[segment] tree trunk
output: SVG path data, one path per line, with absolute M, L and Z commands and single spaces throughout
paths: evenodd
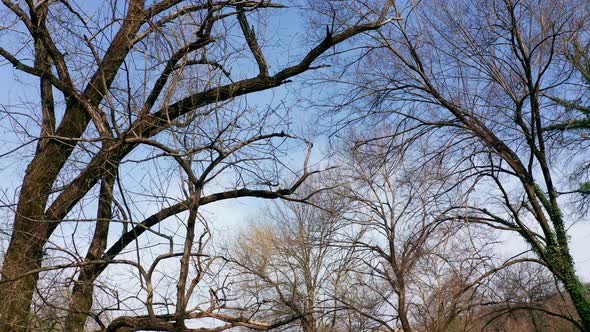
M 573 263 L 571 264 L 564 264 L 563 279 L 562 281 L 565 287 L 580 318 L 581 324 L 586 332 L 590 332 L 590 301 L 587 294 L 586 288 L 575 273 Z
M 53 185 L 59 173 L 68 159 L 75 146 L 72 142 L 64 142 L 57 140 L 41 139 L 35 156 L 28 166 L 19 197 L 12 236 L 3 263 L 0 287 L 0 294 L 4 297 L 0 303 L 0 331 L 24 331 L 28 322 L 29 311 L 32 301 L 32 296 L 38 280 L 39 272 L 31 272 L 41 267 L 43 247 L 60 220 L 46 220 L 45 211 L 47 201 Z M 83 98 L 88 101 L 88 107 L 93 108 L 98 106 L 113 81 L 120 66 L 131 48 L 131 41 L 143 23 L 144 0 L 134 0 L 129 3 L 127 15 L 121 27 L 113 39 L 102 60 L 84 92 Z M 90 119 L 88 114 L 80 104 L 68 105 L 60 124 L 55 130 L 56 136 L 78 138 L 84 133 Z M 67 202 L 72 207 L 87 190 Z M 36 65 L 43 64 L 46 60 L 41 52 L 35 56 L 44 61 L 37 61 Z M 48 85 L 42 79 L 41 90 L 49 93 Z M 49 107 L 50 95 L 45 99 L 42 94 L 44 107 Z M 44 119 L 44 123 L 54 126 L 53 119 Z M 44 110 L 44 116 L 51 113 L 50 109 Z M 46 133 L 48 128 L 42 128 Z M 44 19 L 39 17 L 40 23 Z M 37 47 L 36 51 L 43 51 Z M 27 274 L 24 278 L 18 277 Z
M 29 313 L 35 288 L 37 284 L 39 273 L 38 269 L 42 267 L 43 249 L 48 239 L 50 226 L 49 222 L 43 222 L 44 207 L 47 200 L 47 193 L 51 187 L 54 171 L 51 167 L 52 163 L 45 159 L 46 155 L 38 155 L 29 166 L 21 190 L 14 221 L 14 226 L 10 242 L 3 262 L 0 286 L 0 294 L 3 298 L 0 302 L 0 331 L 26 331 L 29 319 Z M 44 167 L 40 166 L 45 163 Z
M 315 320 L 316 319 L 312 318 L 310 319 L 304 319 L 303 322 L 303 332 L 317 332 Z
M 17 216 L 13 233 L 4 261 L 2 271 L 2 283 L 0 283 L 0 292 L 2 299 L 0 302 L 0 331 L 26 331 L 29 319 L 29 313 L 35 288 L 38 280 L 39 274 L 38 270 L 42 265 L 43 248 L 46 242 L 46 233 L 43 225 L 32 225 L 27 217 L 23 216 Z
M 199 204 L 192 201 L 187 222 L 186 238 L 184 243 L 183 254 L 180 261 L 181 264 L 180 269 L 179 279 L 177 283 L 177 299 L 175 315 L 176 321 L 176 331 L 182 331 L 186 328 L 184 323 L 187 305 L 191 295 L 186 292 L 187 288 L 186 286 L 189 273 L 190 263 L 195 234 L 195 226 Z M 198 202 L 198 198 L 200 198 L 201 192 L 201 188 L 196 188 L 194 195 L 197 199 L 194 201 Z
M 402 328 L 403 332 L 411 332 L 412 330 L 411 325 L 408 318 L 407 306 L 406 301 L 405 286 L 401 285 L 400 290 L 398 298 L 398 315 L 400 319 L 402 326 Z
M 89 313 L 92 308 L 93 300 L 93 284 L 98 275 L 96 265 L 83 265 L 80 269 L 79 277 L 72 291 L 69 307 L 69 312 L 66 321 L 66 331 L 83 331 Z M 95 230 L 92 241 L 89 248 L 84 262 L 87 263 L 100 259 L 106 249 L 109 227 L 112 216 L 113 187 L 116 178 L 115 174 L 116 170 L 115 168 L 102 179 L 100 193 Z
M 72 291 L 69 307 L 69 312 L 66 321 L 65 331 L 83 331 L 87 319 L 88 313 L 91 310 L 93 302 L 93 283 L 95 279 L 92 274 L 88 273 L 86 269 L 82 269 L 79 277 Z

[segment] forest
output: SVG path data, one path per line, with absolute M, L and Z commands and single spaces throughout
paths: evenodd
M 590 1 L 576 0 L 0 0 L 0 118 L 0 331 L 161 331 L 194 332 L 245 331 L 355 332 L 590 331 Z

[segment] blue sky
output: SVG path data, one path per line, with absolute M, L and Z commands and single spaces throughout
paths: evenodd
M 301 90 L 298 84 L 305 78 L 296 78 L 294 82 L 270 91 L 254 94 L 247 97 L 248 104 L 264 108 L 269 106 L 285 104 L 289 106 L 295 130 L 314 140 L 316 144 L 315 160 L 320 161 L 321 151 L 327 149 L 326 136 L 316 135 L 318 127 L 308 130 L 309 124 L 316 124 L 317 110 L 309 108 L 305 103 L 297 103 L 296 94 L 314 93 L 321 97 L 322 91 Z M 274 15 L 269 16 L 269 24 L 264 32 L 260 33 L 267 41 L 265 49 L 270 59 L 271 71 L 279 70 L 288 63 L 298 60 L 305 49 L 300 48 L 294 53 L 284 53 L 285 46 L 310 43 L 309 36 L 305 31 L 302 16 L 289 11 L 276 10 Z M 204 209 L 210 218 L 216 236 L 222 239 L 229 238 L 261 215 L 262 211 L 271 207 L 273 202 L 249 198 L 229 200 L 207 205 Z M 27 115 L 38 116 L 38 110 L 28 108 L 37 102 L 37 84 L 27 76 L 15 72 L 11 65 L 0 62 L 0 99 L 0 103 L 7 112 L 21 112 L 25 115 L 18 118 L 25 119 Z M 0 194 L 1 204 L 15 201 L 15 194 L 22 179 L 27 161 L 34 151 L 35 144 L 31 144 L 13 154 L 0 158 Z M 590 282 L 590 251 L 587 246 L 590 241 L 590 224 L 586 218 L 570 228 L 572 248 L 579 274 L 586 280 Z M 14 128 L 33 128 L 33 134 L 37 134 L 36 129 L 32 122 L 19 124 L 4 115 L 0 119 L 0 155 L 7 153 L 28 139 L 22 135 L 14 135 Z M 522 239 L 502 235 L 506 245 L 498 247 L 499 252 L 508 256 L 518 250 L 524 249 Z M 0 216 L 0 229 L 11 223 L 10 209 L 3 207 Z M 121 173 L 135 175 L 137 183 L 145 180 L 131 166 L 125 166 Z M 0 239 L 0 250 L 4 250 L 8 238 L 3 234 Z M 295 161 L 302 159 L 303 150 L 290 156 Z M 146 212 L 156 208 L 152 206 L 138 207 Z M 64 225 L 63 234 L 68 234 L 70 230 Z M 88 215 L 92 215 L 92 206 L 88 206 Z M 179 188 L 172 186 L 171 193 Z M 240 68 L 234 68 L 235 72 L 239 72 Z M 330 92 L 328 86 L 324 92 Z

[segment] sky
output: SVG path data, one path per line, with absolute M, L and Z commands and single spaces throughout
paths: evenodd
M 0 204 L 15 201 L 15 196 L 24 174 L 26 163 L 34 150 L 34 144 L 28 145 L 14 154 L 3 156 L 23 142 L 22 135 L 15 135 L 14 131 L 19 125 L 4 114 L 0 118 Z M 213 228 L 214 236 L 230 239 L 262 215 L 265 210 L 272 207 L 273 202 L 250 198 L 227 200 L 209 205 L 204 208 Z M 280 51 L 286 45 L 298 44 L 305 41 L 308 37 L 301 22 L 303 17 L 279 10 L 276 15 L 269 17 L 269 26 L 266 30 L 267 42 L 265 49 L 271 58 L 280 59 L 270 63 L 271 71 L 275 71 L 294 59 L 298 59 L 298 54 L 286 54 Z M 39 112 L 31 112 L 26 108 L 36 101 L 37 90 L 36 83 L 25 75 L 17 74 L 12 66 L 0 60 L 0 104 L 6 112 L 20 112 L 24 114 L 20 119 Z M 297 78 L 294 83 L 271 91 L 247 96 L 249 105 L 264 107 L 285 101 L 293 107 L 292 112 L 294 121 L 300 129 L 316 115 L 313 109 L 307 109 L 304 104 L 294 104 L 293 90 L 297 85 Z M 572 226 L 569 231 L 572 250 L 579 274 L 585 281 L 590 281 L 590 252 L 588 244 L 590 240 L 590 221 L 587 217 Z M 497 248 L 499 253 L 508 256 L 524 248 L 522 239 L 503 235 L 504 245 Z M 316 146 L 314 159 L 319 162 L 322 150 L 327 149 L 327 138 L 311 131 L 308 138 L 314 139 Z M 7 227 L 11 222 L 12 215 L 8 207 L 2 206 L 0 214 L 0 230 Z M 3 232 L 0 236 L 0 251 L 5 251 L 8 236 Z M 143 181 L 134 169 L 125 169 L 123 173 L 136 174 L 139 182 Z M 291 159 L 301 159 L 301 151 Z M 145 206 L 146 212 L 156 207 Z M 0 36 L 0 44 L 7 41 Z M 91 212 L 93 206 L 86 206 Z M 64 234 L 68 233 L 68 229 L 63 229 Z M 274 42 L 281 39 L 281 43 Z

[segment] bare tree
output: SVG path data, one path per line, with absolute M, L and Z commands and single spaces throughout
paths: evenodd
M 0 330 L 25 331 L 29 323 L 31 304 L 42 272 L 59 270 L 55 281 L 67 287 L 73 268 L 76 280 L 71 293 L 65 330 L 82 330 L 88 315 L 106 330 L 153 329 L 187 331 L 185 320 L 210 315 L 212 311 L 190 310 L 192 292 L 200 282 L 199 273 L 207 264 L 201 253 L 202 243 L 196 231 L 202 205 L 236 197 L 280 198 L 291 195 L 312 172 L 305 166 L 296 175 L 293 184 L 282 181 L 280 153 L 281 142 L 296 138 L 283 130 L 281 117 L 249 107 L 234 98 L 284 85 L 298 75 L 315 68 L 314 62 L 334 46 L 364 32 L 378 29 L 388 21 L 389 1 L 378 11 L 369 12 L 356 20 L 353 26 L 330 25 L 323 37 L 297 60 L 273 71 L 250 21 L 255 14 L 267 9 L 278 10 L 283 5 L 266 1 L 111 1 L 87 8 L 83 3 L 71 1 L 16 1 L 2 0 L 5 7 L 0 56 L 21 74 L 39 84 L 38 94 L 30 105 L 30 116 L 5 107 L 3 116 L 17 127 L 28 116 L 35 120 L 31 128 L 24 127 L 25 142 L 37 145 L 28 158 L 26 172 L 16 200 L 9 244 L 3 260 L 0 288 L 3 300 L 0 304 Z M 142 309 L 108 323 L 100 321 L 99 313 L 92 312 L 95 284 L 99 275 L 114 265 L 132 266 L 143 290 Z M 164 314 L 155 309 L 152 274 L 159 262 L 180 257 L 175 294 L 167 297 L 175 303 L 162 304 Z M 157 240 L 171 243 L 170 249 L 142 263 L 141 255 L 151 243 L 141 241 L 151 232 Z M 86 254 L 80 254 L 78 227 L 91 224 L 91 241 L 86 244 Z M 215 331 L 246 323 L 240 317 L 216 316 L 227 323 Z M 175 218 L 180 232 L 165 233 L 162 224 Z M 69 228 L 72 235 L 69 244 L 58 234 Z M 133 178 L 146 169 L 148 176 L 144 182 Z M 233 63 L 241 68 L 239 73 L 231 74 L 228 67 Z M 182 194 L 168 193 L 171 181 Z M 132 244 L 136 257 L 130 260 L 128 250 Z M 157 208 L 147 213 L 141 202 Z M 89 213 L 87 206 L 95 206 L 96 214 Z M 113 225 L 116 220 L 125 226 L 117 229 Z M 254 66 L 243 65 L 250 58 Z M 17 158 L 13 149 L 7 155 Z
M 363 63 L 355 66 L 354 79 L 346 83 L 346 93 L 335 97 L 339 110 L 349 111 L 347 120 L 388 120 L 397 131 L 386 137 L 373 137 L 374 140 L 394 138 L 405 143 L 405 149 L 422 144 L 430 149 L 421 155 L 423 161 L 437 159 L 449 164 L 469 199 L 468 204 L 454 205 L 450 215 L 472 223 L 482 224 L 520 236 L 536 256 L 533 260 L 546 266 L 561 283 L 573 301 L 584 330 L 590 330 L 590 300 L 582 281 L 576 273 L 569 242 L 568 229 L 575 219 L 568 220 L 561 195 L 573 191 L 562 187 L 563 175 L 588 154 L 585 144 L 567 144 L 546 127 L 559 123 L 564 111 L 551 96 L 574 96 L 580 92 L 570 87 L 580 86 L 580 75 L 572 75 L 572 67 L 562 55 L 561 46 L 568 44 L 571 35 L 587 35 L 588 5 L 586 1 L 551 1 L 547 2 L 502 0 L 483 2 L 458 1 L 396 2 L 394 12 L 404 20 L 393 22 L 378 32 L 374 47 L 366 52 Z
M 247 300 L 252 316 L 264 320 L 294 321 L 283 328 L 308 332 L 325 332 L 338 330 L 341 317 L 339 310 L 342 306 L 334 300 L 332 295 L 340 285 L 341 279 L 347 270 L 352 248 L 345 255 L 333 243 L 336 239 L 342 208 L 342 200 L 329 194 L 319 193 L 307 204 L 289 203 L 278 206 L 270 212 L 261 220 L 240 235 L 237 241 L 237 249 L 233 250 L 243 296 Z
M 448 331 L 450 324 L 477 305 L 479 300 L 473 289 L 477 279 L 491 265 L 491 259 L 488 255 L 489 238 L 477 239 L 475 229 L 470 233 L 465 231 L 465 224 L 448 219 L 445 213 L 449 203 L 462 200 L 447 184 L 450 180 L 444 169 L 440 169 L 440 164 L 432 163 L 427 168 L 416 171 L 405 163 L 411 159 L 400 156 L 388 156 L 385 152 L 389 145 L 378 142 L 358 144 L 367 140 L 362 136 L 355 136 L 342 162 L 347 166 L 343 176 L 347 181 L 340 194 L 347 198 L 351 212 L 347 218 L 354 235 L 342 245 L 348 244 L 360 252 L 350 273 L 355 274 L 354 285 L 364 296 L 353 293 L 340 294 L 338 300 L 372 320 L 379 329 L 391 331 L 409 331 L 425 329 L 429 331 Z
M 575 331 L 581 328 L 576 319 L 575 309 L 557 284 L 553 275 L 543 266 L 536 263 L 516 264 L 495 274 L 487 286 L 485 305 L 476 314 L 479 329 L 491 329 L 507 331 L 516 329 L 520 330 L 543 331 L 549 330 L 568 331 Z

